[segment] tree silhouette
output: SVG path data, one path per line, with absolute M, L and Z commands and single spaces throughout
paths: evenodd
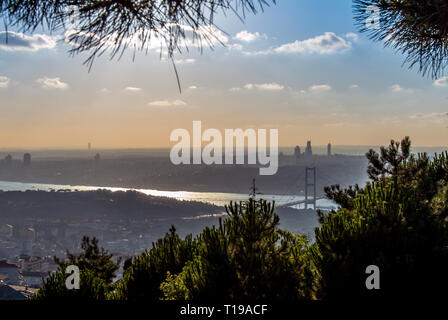
M 315 230 L 315 243 L 311 249 L 312 257 L 318 276 L 319 285 L 316 295 L 322 299 L 345 299 L 365 297 L 391 298 L 398 296 L 402 297 L 437 298 L 438 292 L 447 286 L 448 280 L 446 269 L 448 265 L 448 184 L 448 154 L 435 155 L 431 160 L 426 154 L 414 155 L 410 153 L 411 140 L 406 137 L 399 143 L 392 140 L 388 147 L 382 147 L 380 155 L 372 150 L 366 154 L 369 161 L 368 173 L 372 181 L 362 188 L 356 187 L 343 190 L 338 186 L 326 188 L 327 196 L 339 204 L 341 209 L 326 214 L 319 212 L 321 227 Z M 381 290 L 371 291 L 365 289 L 365 268 L 372 263 L 381 269 Z
M 186 263 L 182 271 L 176 275 L 170 272 L 161 287 L 167 300 L 222 301 L 229 300 L 245 301 L 270 300 L 289 300 L 308 299 L 312 298 L 313 274 L 309 261 L 308 254 L 309 244 L 306 236 L 295 234 L 279 229 L 279 216 L 275 213 L 274 204 L 261 199 L 257 200 L 250 198 L 247 202 L 231 203 L 225 208 L 229 217 L 225 220 L 220 219 L 218 226 L 206 227 L 197 238 L 198 250 L 192 260 Z
M 126 49 L 131 48 L 135 51 L 148 51 L 153 44 L 151 40 L 159 41 L 161 50 L 166 47 L 168 57 L 172 58 L 175 52 L 179 52 L 191 46 L 198 47 L 200 51 L 205 46 L 213 47 L 216 42 L 221 42 L 219 37 L 220 31 L 214 22 L 215 15 L 219 12 L 226 13 L 230 11 L 237 15 L 241 20 L 245 19 L 247 13 L 255 13 L 271 3 L 275 4 L 276 0 L 141 0 L 137 1 L 125 0 L 48 0 L 44 1 L 26 0 L 0 0 L 0 17 L 5 22 L 5 26 L 11 25 L 17 27 L 21 30 L 33 32 L 39 27 L 47 28 L 52 32 L 66 31 L 66 39 L 73 47 L 69 53 L 76 54 L 83 52 L 88 52 L 89 56 L 85 62 L 90 68 L 96 58 L 109 50 L 111 58 L 120 57 Z
M 33 300 L 41 300 L 45 301 L 52 300 L 88 301 L 97 300 L 105 300 L 107 292 L 113 287 L 113 281 L 115 274 L 118 270 L 121 259 L 116 262 L 113 261 L 113 255 L 99 246 L 97 239 L 84 236 L 81 245 L 82 252 L 79 254 L 72 254 L 67 250 L 66 259 L 60 259 L 55 256 L 54 261 L 58 264 L 58 268 L 56 272 L 52 273 L 43 281 L 43 285 L 40 289 L 37 294 L 32 297 Z M 67 274 L 64 272 L 69 265 L 74 265 L 78 267 L 80 271 L 80 290 L 71 290 L 67 289 L 66 284 Z
M 448 2 L 444 0 L 405 0 L 353 0 L 354 13 L 360 32 L 368 33 L 373 40 L 382 41 L 388 46 L 395 48 L 406 56 L 404 64 L 408 64 L 410 68 L 418 66 L 419 72 L 425 75 L 430 75 L 434 78 L 440 77 L 448 65 Z M 371 26 L 366 23 L 376 9 L 379 16 L 380 22 L 377 28 Z

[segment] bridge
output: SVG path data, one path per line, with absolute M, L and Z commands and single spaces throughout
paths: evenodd
M 320 209 L 325 210 L 332 210 L 337 207 L 331 206 L 317 206 L 317 201 L 326 198 L 324 197 L 317 197 L 316 182 L 316 167 L 305 167 L 305 199 L 301 200 L 297 200 L 284 203 L 277 206 L 281 208 L 294 206 L 304 204 L 304 209 L 309 209 L 308 205 L 312 205 L 314 210 Z
M 314 206 L 315 201 L 321 200 L 325 198 L 323 197 L 318 197 L 314 200 L 315 199 L 311 197 L 311 198 L 300 200 L 293 201 L 285 203 L 281 205 L 277 205 L 276 207 L 287 207 L 304 204 L 313 204 Z

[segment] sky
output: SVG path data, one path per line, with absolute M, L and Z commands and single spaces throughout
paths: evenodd
M 225 46 L 217 43 L 213 49 L 204 48 L 201 54 L 196 47 L 175 56 L 183 92 L 179 92 L 173 66 L 165 59 L 161 59 L 157 48 L 146 54 L 137 54 L 135 61 L 129 52 L 120 60 L 109 60 L 107 56 L 98 58 L 90 71 L 82 63 L 86 55 L 71 57 L 68 53 L 70 46 L 57 34 L 52 35 L 42 30 L 24 35 L 14 29 L 9 36 L 10 42 L 6 46 L 4 31 L 0 31 L 0 148 L 86 148 L 89 141 L 97 148 L 147 148 L 171 147 L 170 132 L 182 127 L 191 131 L 193 120 L 201 120 L 203 128 L 230 129 L 279 129 L 279 146 L 305 145 L 308 139 L 315 145 L 385 145 L 390 140 L 410 136 L 415 146 L 446 146 L 448 134 L 448 78 L 433 79 L 421 76 L 416 70 L 403 67 L 404 56 L 358 33 L 354 22 L 350 0 L 278 0 L 276 4 L 255 15 L 248 15 L 244 23 L 231 14 L 217 17 L 216 24 L 224 31 L 219 35 Z

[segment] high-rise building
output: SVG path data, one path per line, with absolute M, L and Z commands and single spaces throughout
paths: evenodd
M 331 143 L 328 143 L 327 150 L 327 154 L 329 158 L 332 154 L 332 147 Z
M 88 145 L 88 149 L 90 152 L 91 148 L 91 143 L 89 141 Z
M 5 166 L 6 165 L 10 165 L 12 162 L 12 157 L 9 153 L 4 159 Z
M 307 144 L 305 152 L 306 157 L 307 156 L 311 156 L 312 154 L 312 150 L 311 141 L 308 141 Z
M 298 146 L 296 146 L 294 150 L 294 156 L 297 158 L 299 158 L 301 154 L 301 148 Z
M 31 164 L 31 154 L 29 153 L 25 153 L 23 157 L 23 162 L 24 166 L 30 166 Z

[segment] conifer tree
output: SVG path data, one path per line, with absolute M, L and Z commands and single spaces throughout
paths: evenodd
M 411 68 L 415 65 L 423 75 L 429 75 L 436 79 L 443 74 L 448 64 L 448 3 L 444 0 L 353 0 L 355 17 L 360 31 L 368 34 L 372 39 L 383 42 L 387 46 L 393 47 L 405 55 L 405 63 Z
M 448 154 L 436 155 L 431 160 L 425 153 L 415 156 L 410 153 L 410 140 L 406 137 L 400 144 L 392 141 L 388 148 L 382 147 L 379 155 L 371 149 L 367 154 L 370 163 L 368 171 L 372 181 L 363 188 L 341 190 L 337 185 L 326 189 L 327 194 L 342 207 L 327 214 L 320 213 L 321 227 L 316 229 L 315 234 L 316 241 L 311 250 L 319 281 L 317 296 L 322 299 L 371 297 L 372 296 L 394 298 L 413 297 L 438 298 L 438 294 L 448 283 L 448 278 L 445 271 L 448 267 L 448 213 L 447 209 L 448 167 Z M 366 277 L 365 270 L 368 265 L 377 265 L 381 272 L 381 290 L 367 290 L 364 281 Z
M 113 256 L 103 249 L 98 246 L 98 240 L 95 238 L 91 239 L 85 235 L 82 240 L 81 246 L 82 252 L 79 254 L 74 254 L 67 251 L 67 259 L 53 258 L 58 265 L 57 271 L 51 274 L 44 280 L 42 288 L 40 288 L 37 294 L 31 298 L 37 300 L 57 300 L 61 299 L 68 300 L 105 300 L 108 292 L 111 289 L 116 270 L 118 270 L 120 261 L 116 262 L 113 261 Z M 75 266 L 79 268 L 80 274 L 80 282 L 79 289 L 67 289 L 66 284 L 67 277 L 66 270 L 67 266 Z

